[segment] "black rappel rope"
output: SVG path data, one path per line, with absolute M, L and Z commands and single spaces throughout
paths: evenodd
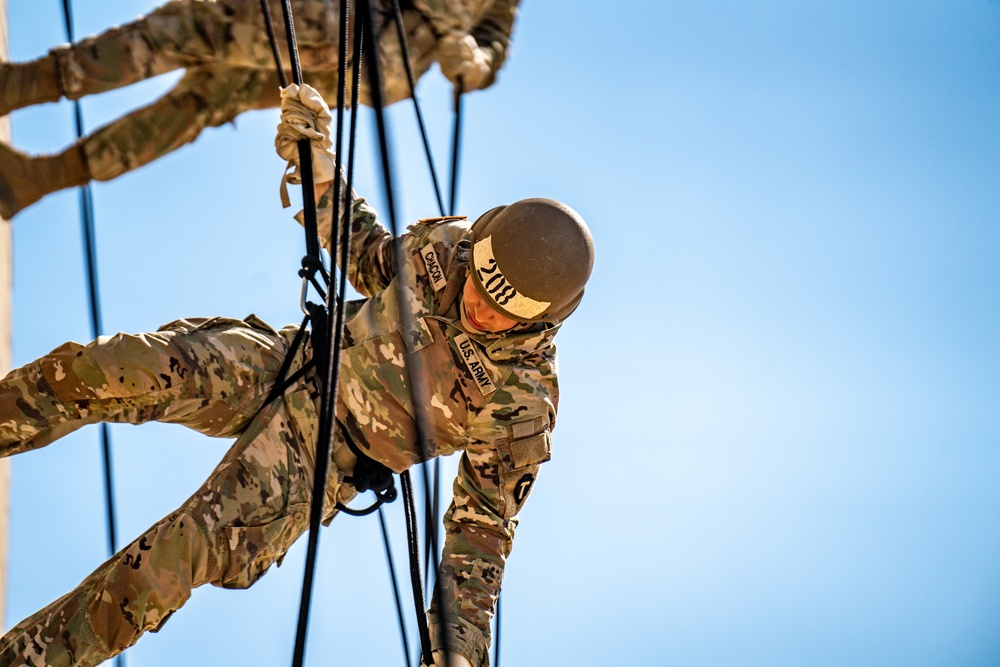
M 352 193 L 353 177 L 353 168 L 355 156 L 357 119 L 360 95 L 363 42 L 363 32 L 356 28 L 353 56 L 353 85 L 351 101 L 351 120 L 350 125 L 347 192 Z M 404 667 L 409 665 L 410 648 L 407 636 L 404 615 L 394 563 L 388 530 L 381 504 L 377 504 L 379 522 L 394 601 L 403 654 Z M 342 253 L 340 258 L 341 266 L 346 266 L 349 259 L 346 249 L 350 248 L 350 226 L 345 224 L 341 242 Z M 349 31 L 349 22 L 345 19 L 343 23 L 342 39 L 346 41 Z
M 310 513 L 306 560 L 292 665 L 299 667 L 303 664 L 310 606 L 318 547 L 319 527 L 322 518 L 331 447 L 334 431 L 334 409 L 339 371 L 340 343 L 342 335 L 344 298 L 334 299 L 332 289 L 327 292 L 325 305 L 305 303 L 313 328 L 313 352 L 320 380 L 321 399 L 319 415 L 319 425 Z M 298 142 L 300 172 L 302 176 L 302 191 L 307 254 L 303 261 L 302 280 L 309 280 L 322 265 L 319 244 L 310 140 L 303 139 Z M 290 1 L 283 0 L 282 8 L 294 84 L 303 84 Z M 339 237 L 341 189 L 341 179 L 335 178 L 336 194 L 332 235 L 334 239 Z M 338 139 L 342 133 L 343 121 L 342 107 L 338 111 L 337 127 Z M 266 0 L 261 0 L 265 23 L 269 23 L 270 14 Z M 268 28 L 274 54 L 278 56 L 273 28 Z M 341 160 L 339 150 L 336 157 L 335 174 L 340 174 Z M 284 78 L 279 57 L 276 63 L 280 78 Z M 334 301 L 334 308 L 327 307 Z M 350 205 L 346 214 L 350 217 Z
M 404 66 L 418 126 L 441 216 L 456 216 L 459 166 L 461 144 L 463 85 L 460 77 L 454 88 L 454 121 L 452 141 L 450 195 L 448 212 L 446 214 L 441 196 L 438 178 L 418 99 L 416 93 L 416 83 L 413 71 L 400 8 L 399 0 L 393 0 L 394 17 Z M 424 473 L 425 497 L 425 524 L 427 531 L 425 548 L 426 558 L 425 577 L 429 583 L 437 570 L 431 571 L 431 563 L 436 561 L 436 555 L 438 551 L 438 520 L 440 509 L 441 459 L 434 457 L 433 482 L 428 481 L 426 469 Z M 499 667 L 499 634 L 500 612 L 498 599 L 496 622 L 498 626 L 494 667 Z M 428 492 L 431 486 L 434 493 Z
M 382 111 L 381 87 L 375 50 L 375 41 L 371 26 L 371 8 L 365 1 L 364 8 L 369 20 L 361 31 L 370 43 L 370 47 L 365 55 L 370 59 L 369 72 L 373 101 L 376 112 L 382 157 L 385 183 L 389 205 L 389 212 L 393 236 L 398 239 L 394 202 L 392 194 L 391 171 L 389 167 L 386 135 Z M 303 271 L 308 271 L 308 264 L 323 266 L 318 259 L 307 261 L 313 257 L 311 239 L 317 239 L 316 234 L 309 234 L 310 226 L 310 212 L 315 218 L 314 203 L 310 204 L 309 199 L 313 199 L 310 185 L 311 173 L 307 167 L 311 167 L 311 159 L 300 157 L 300 164 L 304 178 L 304 205 L 306 212 L 306 225 L 308 256 L 303 261 Z M 423 658 L 429 663 L 431 659 L 429 636 L 426 623 L 425 610 L 422 600 L 422 587 L 419 580 L 419 553 L 414 553 L 415 559 L 411 559 L 411 576 L 414 580 L 414 593 L 421 632 Z M 418 119 L 439 205 L 441 207 L 441 199 L 430 151 L 414 90 L 414 79 L 406 52 L 405 35 L 402 30 L 401 16 L 398 10 L 398 3 L 394 2 L 396 10 L 397 27 L 404 52 L 405 62 Z M 296 665 L 300 665 L 304 652 L 304 638 L 308 612 L 308 599 L 311 595 L 312 573 L 315 558 L 313 554 L 311 565 L 307 555 L 307 571 L 303 594 L 303 602 L 300 608 L 300 621 L 296 644 Z M 342 48 L 340 82 L 340 102 L 338 106 L 337 145 L 337 173 L 340 173 L 340 163 L 342 128 L 342 116 L 344 104 L 344 82 L 346 77 L 344 70 L 347 28 L 346 7 L 342 7 L 342 25 L 345 37 L 341 39 Z M 285 0 L 283 6 L 289 49 L 292 59 L 293 76 L 297 83 L 301 83 L 301 76 L 290 8 Z M 461 88 L 456 91 L 456 124 L 453 151 L 453 165 L 451 203 L 453 211 L 455 204 L 456 177 L 454 170 L 457 165 Z M 343 310 L 337 307 L 336 312 L 328 311 L 328 317 L 335 320 L 332 324 L 337 342 L 325 349 L 333 352 L 333 356 L 339 357 L 339 337 L 342 333 L 343 321 Z M 285 81 L 276 40 L 270 22 L 266 0 L 262 0 L 272 48 L 283 85 Z M 343 253 L 341 266 L 346 266 L 347 259 L 346 255 L 349 250 L 349 224 L 344 225 L 344 238 L 341 248 Z M 397 602 L 397 612 L 402 620 L 395 583 L 395 573 L 392 569 L 388 541 L 383 522 L 383 531 Z M 315 480 L 313 507 L 315 511 L 316 488 L 322 490 L 325 486 L 318 483 L 321 477 L 325 480 L 325 464 L 323 472 L 319 470 L 320 462 L 318 451 L 318 467 Z M 407 473 L 403 473 L 403 483 L 412 513 L 412 494 Z M 418 434 L 423 432 L 415 387 L 411 381 L 414 391 L 414 403 L 418 414 L 417 422 Z M 339 359 L 335 364 L 331 358 L 324 366 L 328 367 L 328 379 L 331 372 L 335 376 L 339 366 Z M 300 156 L 311 155 L 307 141 L 299 141 Z M 312 536 L 318 531 L 318 517 L 315 524 L 310 526 L 310 544 L 314 544 L 317 538 Z M 428 519 L 428 526 L 436 527 L 437 492 L 433 503 L 435 520 Z M 436 534 L 431 541 L 435 543 L 432 549 L 435 572 L 437 568 Z M 422 436 L 419 436 L 422 458 L 426 461 L 428 457 Z M 336 236 L 340 207 L 335 205 L 334 232 Z M 338 178 L 335 186 L 337 190 L 336 202 L 341 200 L 341 182 Z M 416 544 L 415 521 L 409 533 L 412 544 Z M 446 653 L 449 649 L 448 632 L 444 632 L 443 642 Z M 408 656 L 408 646 L 406 642 L 404 629 L 401 624 L 401 630 L 403 634 L 404 654 Z M 341 273 L 341 298 L 339 303 L 343 303 L 344 283 L 345 275 Z M 353 131 L 355 126 L 352 121 L 351 165 L 353 165 Z M 311 522 L 321 512 L 322 505 L 320 501 L 320 510 L 311 512 Z M 425 490 L 430 490 L 425 466 L 424 481 Z M 324 388 L 324 408 L 330 392 Z M 320 433 L 324 433 L 323 415 L 321 411 Z M 398 265 L 400 250 L 397 240 L 396 249 Z M 353 106 L 356 113 L 357 92 L 354 97 L 355 102 Z M 313 316 L 314 328 L 320 323 Z M 412 381 L 412 372 L 408 366 L 407 371 Z M 347 185 L 350 194 L 350 171 Z M 358 76 L 356 71 L 354 81 L 358 84 Z M 404 318 L 408 315 L 412 321 L 412 314 L 404 313 Z M 309 553 L 314 554 L 316 548 L 312 547 Z M 335 384 L 332 391 L 334 398 L 336 389 Z M 356 53 L 356 65 L 360 64 Z M 332 416 L 330 427 L 332 437 Z M 350 213 L 350 203 L 346 209 Z M 429 533 L 437 533 L 432 528 Z
M 455 119 L 453 128 L 452 143 L 451 168 L 450 199 L 449 215 L 455 216 L 457 208 L 457 190 L 461 141 L 463 88 L 463 83 L 460 77 L 454 88 L 454 109 Z
M 317 449 L 306 564 L 292 666 L 299 667 L 303 664 L 320 523 L 334 423 L 333 410 L 335 403 L 341 339 L 344 319 L 343 309 L 346 271 L 341 271 L 340 298 L 335 301 L 336 308 L 325 309 L 310 303 L 306 320 L 312 320 L 314 332 L 314 359 L 325 372 L 320 375 L 322 387 L 319 438 Z M 307 242 L 307 255 L 303 260 L 303 280 L 312 279 L 313 269 L 322 266 L 319 250 L 311 167 L 311 148 L 307 139 L 299 142 L 300 167 L 303 178 L 303 196 Z M 353 135 L 356 124 L 356 104 L 352 119 L 352 135 L 346 209 L 348 218 L 340 234 L 340 203 L 343 199 L 343 182 L 339 177 L 335 179 L 333 238 L 341 237 L 341 266 L 345 268 L 350 245 L 350 203 L 354 148 Z M 341 40 L 340 85 L 337 124 L 337 143 L 335 173 L 341 174 L 341 164 L 346 72 L 346 36 Z M 302 83 L 290 4 L 285 0 L 282 6 L 294 81 L 298 84 Z M 269 25 L 268 34 L 281 78 L 284 84 L 280 54 L 273 28 Z M 349 9 L 346 2 L 342 4 L 341 20 L 342 32 L 347 35 Z M 360 39 L 356 44 L 355 89 L 359 87 L 360 45 Z M 270 24 L 270 13 L 265 0 L 261 1 L 265 23 Z M 408 646 L 404 635 L 404 659 L 408 661 Z M 397 593 L 397 612 L 402 616 Z
M 423 118 L 416 94 L 416 80 L 412 68 L 399 0 L 392 0 L 394 15 L 394 20 L 401 49 L 401 56 L 409 87 L 411 98 L 414 103 L 415 115 L 429 167 L 430 174 L 435 195 L 441 217 L 446 215 L 438 179 Z
M 365 52 L 371 105 L 375 113 L 386 201 L 388 205 L 390 230 L 392 234 L 397 271 L 405 265 L 406 256 L 398 230 L 391 165 L 388 147 L 388 137 L 383 110 L 383 101 L 381 87 L 381 75 L 373 26 L 372 10 L 368 0 L 358 0 L 363 20 L 363 34 L 366 45 Z M 417 438 L 422 462 L 430 459 L 424 434 L 428 432 L 425 408 L 427 402 L 420 400 L 421 391 L 416 381 L 422 378 L 422 374 L 413 368 L 416 357 L 407 348 L 407 362 L 405 366 L 405 375 L 411 390 Z M 426 607 L 422 604 L 423 594 L 419 561 L 419 552 L 411 561 L 410 569 L 423 658 L 428 665 L 433 662 Z M 414 315 L 407 306 L 409 302 L 402 280 L 396 280 L 397 301 L 400 305 L 402 331 L 413 331 Z M 404 503 L 412 503 L 412 490 L 409 478 L 409 471 L 404 471 L 400 476 L 404 492 Z M 440 622 L 443 648 L 447 654 L 450 649 L 450 640 L 446 622 Z M 424 489 L 429 489 L 426 466 L 422 466 Z M 437 566 L 435 554 L 435 572 Z
M 87 284 L 92 338 L 96 339 L 103 334 L 103 327 L 96 253 L 96 230 L 92 188 L 89 183 L 80 188 L 81 229 L 83 240 L 87 278 Z M 107 423 L 100 422 L 100 438 L 102 455 L 107 528 L 107 539 L 109 555 L 114 555 L 117 551 L 117 525 L 114 494 L 113 471 L 111 453 L 110 430 Z M 68 43 L 73 44 L 75 40 L 74 22 L 70 0 L 63 0 L 62 4 L 65 30 Z M 78 141 L 82 141 L 85 131 L 81 101 L 73 100 L 75 128 Z M 124 667 L 124 656 L 120 654 L 115 658 L 116 667 Z
M 409 647 L 388 534 L 380 504 L 388 501 L 389 494 L 376 492 L 377 502 L 367 510 L 355 511 L 339 504 L 337 508 L 349 514 L 362 515 L 378 510 L 399 624 L 404 664 L 409 665 Z M 311 316 L 307 313 L 279 371 L 278 380 L 267 399 L 268 403 L 280 395 L 315 364 L 311 361 L 290 377 L 286 376 L 302 340 Z M 268 4 L 263 0 L 261 4 L 264 21 L 280 82 L 283 88 L 288 85 Z M 349 147 L 347 193 L 352 193 L 353 172 L 357 118 L 357 103 L 352 105 Z M 360 31 L 356 31 L 353 75 L 354 87 L 352 101 L 360 97 L 360 75 L 362 40 Z M 318 267 L 323 272 L 322 262 L 308 254 L 303 260 L 303 268 L 299 273 L 305 280 L 309 280 L 321 294 L 323 290 L 315 281 L 311 267 Z M 346 63 L 346 46 L 349 34 L 349 16 L 347 7 L 342 5 L 340 63 Z M 338 166 L 341 153 L 342 121 L 342 111 L 345 103 L 343 86 L 339 95 L 338 116 L 338 142 L 337 146 Z M 347 261 L 346 249 L 350 248 L 350 225 L 345 223 L 341 240 L 342 256 L 341 266 L 345 266 Z M 342 273 L 340 288 L 340 303 L 344 302 L 345 286 Z M 346 67 L 342 65 L 339 71 L 340 82 L 346 81 Z M 297 649 L 295 660 L 300 662 L 304 657 L 304 649 Z M 299 625 L 299 634 L 307 627 L 306 623 Z M 304 646 L 304 639 L 300 641 L 297 634 L 297 644 Z M 303 283 L 303 296 L 306 287 Z

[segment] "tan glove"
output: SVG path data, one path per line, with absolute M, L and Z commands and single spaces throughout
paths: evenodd
M 461 78 L 463 90 L 468 91 L 479 89 L 491 76 L 490 64 L 484 52 L 471 35 L 458 33 L 450 33 L 442 38 L 437 48 L 437 56 L 443 74 L 451 81 L 457 84 Z
M 332 118 L 329 107 L 317 90 L 306 84 L 291 84 L 281 90 L 281 114 L 275 141 L 276 152 L 288 163 L 281 182 L 281 197 L 284 208 L 290 205 L 287 192 L 287 183 L 300 184 L 302 180 L 299 162 L 298 141 L 304 139 L 310 140 L 314 183 L 331 182 L 335 176 L 335 159 L 330 127 Z
M 422 662 L 422 667 L 471 667 L 470 662 L 463 656 L 454 652 L 450 652 L 450 659 L 445 663 L 444 656 L 444 652 L 440 650 L 433 651 L 434 664 L 429 666 Z

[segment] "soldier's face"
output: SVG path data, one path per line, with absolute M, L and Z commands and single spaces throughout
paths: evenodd
M 507 317 L 496 310 L 481 296 L 473 283 L 473 279 L 469 277 L 466 281 L 463 290 L 463 298 L 462 307 L 464 308 L 466 317 L 471 325 L 480 331 L 497 333 L 509 330 L 519 323 L 515 320 Z

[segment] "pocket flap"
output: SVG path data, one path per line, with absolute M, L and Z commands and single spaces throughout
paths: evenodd
M 432 331 L 423 318 L 417 318 L 412 324 L 409 330 L 399 329 L 405 345 L 411 353 L 415 352 L 433 343 L 434 339 Z
M 530 437 L 510 441 L 507 447 L 510 456 L 502 457 L 510 470 L 515 470 L 542 463 L 551 459 L 551 438 L 549 430 Z

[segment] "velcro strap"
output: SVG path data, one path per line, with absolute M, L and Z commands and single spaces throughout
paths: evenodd
M 516 440 L 531 437 L 549 429 L 549 423 L 547 418 L 543 417 L 538 417 L 533 420 L 529 421 L 520 422 L 509 425 L 509 436 L 512 440 Z
M 542 463 L 551 459 L 551 440 L 548 432 L 543 432 L 530 437 L 512 441 L 507 445 L 510 457 L 508 467 L 514 471 L 525 467 Z

